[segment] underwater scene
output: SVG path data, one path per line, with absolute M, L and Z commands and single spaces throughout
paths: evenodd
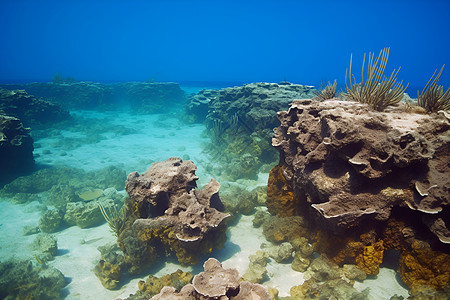
M 257 1 L 39 1 L 22 0 L 0 2 L 0 149 L 0 299 L 186 299 L 283 300 L 318 299 L 353 300 L 450 299 L 450 71 L 444 67 L 450 63 L 447 16 L 450 6 L 449 1 Z

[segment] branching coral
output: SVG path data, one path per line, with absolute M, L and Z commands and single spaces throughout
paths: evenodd
M 333 84 L 332 85 L 329 81 L 328 83 L 324 88 L 319 91 L 315 91 L 313 92 L 318 99 L 318 100 L 322 101 L 334 98 L 336 93 L 337 83 L 337 82 L 335 79 Z
M 441 75 L 445 65 L 443 65 L 440 71 L 434 79 L 433 78 L 437 70 L 433 74 L 424 88 L 420 95 L 418 91 L 418 102 L 419 106 L 425 108 L 427 112 L 436 112 L 440 110 L 445 110 L 450 108 L 450 88 L 448 88 L 444 94 L 443 90 L 443 86 L 438 86 L 439 79 Z
M 374 110 L 381 111 L 388 106 L 400 102 L 407 87 L 403 88 L 402 82 L 396 82 L 396 77 L 400 69 L 396 70 L 394 69 L 389 78 L 383 77 L 389 54 L 389 48 L 385 48 L 380 51 L 380 53 L 374 62 L 374 53 L 369 52 L 367 68 L 367 79 L 364 81 L 364 72 L 366 55 L 364 53 L 361 76 L 361 83 L 357 83 L 352 73 L 352 54 L 350 60 L 350 66 L 348 74 L 349 82 L 347 86 L 347 71 L 345 81 L 347 97 L 361 103 L 368 103 Z

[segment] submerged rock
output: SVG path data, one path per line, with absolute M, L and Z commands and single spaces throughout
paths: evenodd
M 0 298 L 5 299 L 60 299 L 61 290 L 66 284 L 64 276 L 60 271 L 50 266 L 40 263 L 27 260 L 17 260 L 13 259 L 4 262 L 0 262 Z
M 151 298 L 152 300 L 167 299 L 193 299 L 198 299 L 211 300 L 216 299 L 245 300 L 249 299 L 270 300 L 271 298 L 266 288 L 258 284 L 251 283 L 247 281 L 243 281 L 239 282 L 239 275 L 236 269 L 223 269 L 221 263 L 213 258 L 209 258 L 204 264 L 204 271 L 193 278 L 192 284 L 186 284 L 178 293 L 174 287 L 164 287 L 159 294 Z
M 137 218 L 131 226 L 139 239 L 150 244 L 158 240 L 169 250 L 175 252 L 180 263 L 185 264 L 195 263 L 199 254 L 211 252 L 213 248 L 222 246 L 226 238 L 224 230 L 224 221 L 229 215 L 218 210 L 222 210 L 223 206 L 218 195 L 220 184 L 213 179 L 201 190 L 196 190 L 196 182 L 198 178 L 195 174 L 196 167 L 192 161 L 184 161 L 179 158 L 171 158 L 165 161 L 155 163 L 141 176 L 137 172 L 129 173 L 125 188 L 136 205 L 142 204 L 149 205 L 148 215 L 144 218 Z
M 185 95 L 178 83 L 136 82 L 131 82 L 106 84 L 91 82 L 78 82 L 73 80 L 69 82 L 42 83 L 16 84 L 1 84 L 2 87 L 10 89 L 19 89 L 24 90 L 30 94 L 41 97 L 50 102 L 59 104 L 66 109 L 84 109 L 107 108 L 112 109 L 124 103 L 130 104 L 132 110 L 143 113 L 167 112 L 173 108 L 166 103 L 172 103 L 176 102 L 180 103 L 185 101 Z
M 33 170 L 35 164 L 33 156 L 33 140 L 30 134 L 30 129 L 24 127 L 20 120 L 17 118 L 5 115 L 0 111 L 0 187 L 11 181 L 16 177 L 24 174 Z
M 316 251 L 326 254 L 333 261 L 341 265 L 345 262 L 355 264 L 367 274 L 377 274 L 386 250 L 394 249 L 400 252 L 400 272 L 403 279 L 410 287 L 425 284 L 441 289 L 450 284 L 450 264 L 443 262 L 450 260 L 450 252 L 448 247 L 450 234 L 447 213 L 450 208 L 450 132 L 450 121 L 444 114 L 425 115 L 414 113 L 408 113 L 397 107 L 388 108 L 383 112 L 372 111 L 367 105 L 353 102 L 332 100 L 320 102 L 309 100 L 294 100 L 289 110 L 277 113 L 281 124 L 276 130 L 271 144 L 280 152 L 280 163 L 270 172 L 267 205 L 272 214 L 285 217 L 303 216 L 310 231 L 301 235 L 313 243 Z M 271 239 L 283 241 L 285 234 L 273 225 L 264 224 Z
M 68 111 L 63 110 L 59 105 L 39 99 L 32 95 L 30 95 L 24 90 L 7 90 L 0 87 L 0 112 L 21 119 L 25 126 L 45 125 L 54 124 L 61 121 L 70 119 L 70 115 Z

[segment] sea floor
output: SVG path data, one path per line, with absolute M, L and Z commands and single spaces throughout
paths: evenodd
M 207 183 L 212 176 L 220 182 L 220 178 L 208 172 L 207 167 L 209 159 L 205 151 L 209 140 L 204 134 L 205 126 L 198 124 L 186 124 L 179 118 L 179 114 L 159 115 L 134 115 L 122 112 L 73 111 L 73 116 L 85 118 L 87 124 L 95 124 L 90 128 L 70 128 L 37 132 L 35 136 L 36 150 L 36 163 L 41 166 L 63 165 L 88 171 L 96 171 L 108 166 L 119 166 L 128 173 L 135 171 L 144 172 L 152 162 L 164 160 L 175 156 L 191 160 L 198 166 L 199 186 Z M 74 226 L 62 230 L 54 234 L 58 242 L 58 253 L 54 260 L 47 264 L 60 270 L 65 276 L 68 283 L 63 291 L 64 299 L 110 299 L 125 298 L 138 291 L 138 282 L 151 274 L 157 277 L 172 273 L 178 269 L 195 273 L 202 271 L 202 262 L 192 267 L 182 267 L 173 263 L 161 263 L 152 267 L 137 278 L 124 278 L 121 289 L 112 291 L 105 289 L 92 271 L 101 256 L 97 247 L 116 242 L 106 223 L 100 226 L 84 229 Z M 30 246 L 35 238 L 35 235 L 21 236 L 24 226 L 37 225 L 43 206 L 37 201 L 19 205 L 3 199 L 0 203 L 0 260 L 5 260 L 11 257 L 24 258 L 33 258 L 33 252 Z M 252 224 L 252 216 L 243 216 L 226 231 L 228 239 L 223 249 L 211 252 L 211 256 L 222 262 L 225 268 L 236 268 L 242 276 L 248 266 L 248 257 L 260 249 L 262 244 L 268 244 L 263 235 L 261 228 L 254 228 Z M 354 285 L 359 291 L 369 287 L 371 299 L 388 299 L 395 294 L 408 298 L 408 291 L 399 283 L 393 270 L 382 268 L 378 277 Z M 292 270 L 290 264 L 281 264 L 271 260 L 267 266 L 268 280 L 262 283 L 266 286 L 278 288 L 280 296 L 288 296 L 290 288 L 303 283 L 303 274 Z M 258 181 L 242 180 L 238 183 L 250 189 L 267 183 L 268 174 L 260 174 Z

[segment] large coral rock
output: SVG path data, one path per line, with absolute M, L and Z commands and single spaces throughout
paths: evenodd
M 439 268 L 434 267 L 437 262 L 448 256 L 450 238 L 448 215 L 450 199 L 450 125 L 447 113 L 428 115 L 407 112 L 399 106 L 387 109 L 383 112 L 372 111 L 365 104 L 333 100 L 321 102 L 309 100 L 294 100 L 289 110 L 277 113 L 282 125 L 276 129 L 272 143 L 280 151 L 280 164 L 270 173 L 267 204 L 273 214 L 281 215 L 284 208 L 291 214 L 299 214 L 305 218 L 310 229 L 315 232 L 315 238 L 311 240 L 317 252 L 324 253 L 339 265 L 350 262 L 357 265 L 367 274 L 377 274 L 385 251 L 393 249 L 401 252 L 400 271 L 403 279 L 410 287 L 425 284 L 440 289 L 450 284 L 448 276 L 450 269 L 447 264 L 440 264 Z M 431 246 L 429 250 L 415 250 L 417 241 Z
M 215 247 L 221 247 L 225 239 L 223 222 L 229 215 L 216 209 L 222 207 L 218 193 L 220 185 L 213 179 L 201 190 L 196 190 L 196 182 L 198 178 L 195 174 L 196 167 L 192 161 L 184 161 L 179 158 L 171 158 L 165 161 L 154 163 L 146 172 L 140 175 L 136 172 L 129 174 L 125 188 L 132 199 L 138 203 L 146 202 L 150 207 L 148 218 L 140 218 L 134 221 L 133 228 L 139 239 L 151 243 L 154 238 L 158 239 L 169 248 L 175 251 L 180 263 L 190 264 L 196 262 L 196 256 L 203 252 L 210 252 Z
M 0 188 L 4 184 L 12 180 L 17 176 L 30 171 L 34 168 L 33 147 L 33 140 L 29 133 L 29 129 L 24 127 L 20 120 L 14 117 L 4 115 L 0 113 Z
M 442 115 L 423 115 L 408 113 L 398 110 L 382 112 L 370 111 L 364 104 L 342 101 L 330 101 L 318 102 L 310 100 L 294 100 L 289 111 L 279 112 L 278 116 L 282 125 L 276 129 L 273 144 L 280 152 L 280 164 L 286 167 L 282 173 L 295 189 L 295 193 L 331 227 L 340 228 L 349 228 L 357 225 L 363 220 L 371 219 L 381 221 L 387 220 L 394 206 L 404 207 L 421 214 L 430 230 L 444 243 L 450 242 L 449 233 L 443 212 L 450 204 L 450 169 L 448 163 L 450 159 L 450 130 L 449 120 Z

